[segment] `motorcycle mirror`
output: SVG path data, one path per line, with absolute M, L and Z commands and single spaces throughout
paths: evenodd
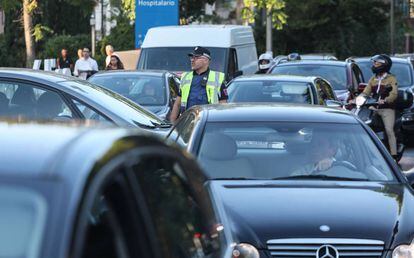
M 368 84 L 366 83 L 359 83 L 358 88 L 358 92 L 361 92 L 365 89 Z
M 414 172 L 410 172 L 406 173 L 404 171 L 404 174 L 406 177 L 410 185 L 414 187 Z
M 356 102 L 356 105 L 360 107 L 361 106 L 365 104 L 366 100 L 367 100 L 365 96 L 359 95 L 360 96 L 356 97 L 355 104 Z

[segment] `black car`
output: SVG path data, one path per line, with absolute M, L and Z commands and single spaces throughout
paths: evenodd
M 180 81 L 177 75 L 164 71 L 152 71 L 148 70 L 144 71 L 130 71 L 116 70 L 97 73 L 88 79 L 89 82 L 102 86 L 130 99 L 153 112 L 163 119 L 168 119 L 179 90 L 180 85 Z
M 0 153 L 0 212 L 0 257 L 66 257 L 77 258 L 86 257 L 161 258 L 226 257 L 231 251 L 223 227 L 216 218 L 216 212 L 207 192 L 202 187 L 204 177 L 195 162 L 187 157 L 178 149 L 168 145 L 155 138 L 124 129 L 81 128 L 74 126 L 27 124 L 17 124 L 0 122 Z
M 168 136 L 197 157 L 208 178 L 206 186 L 222 209 L 221 216 L 228 219 L 235 241 L 249 243 L 260 251 L 261 257 L 391 257 L 391 253 L 408 249 L 414 252 L 413 236 L 414 232 L 414 194 L 412 186 L 414 180 L 409 181 L 399 169 L 383 145 L 369 128 L 349 112 L 324 107 L 258 104 L 226 104 L 194 107 L 185 112 Z
M 390 73 L 396 76 L 399 90 L 405 90 L 412 93 L 414 88 L 414 73 L 413 66 L 410 58 L 405 58 L 391 57 L 393 64 L 391 68 Z M 412 134 L 414 133 L 414 102 L 410 108 L 406 109 L 403 113 L 401 118 L 402 122 L 402 129 L 406 132 Z M 368 81 L 373 75 L 371 70 L 372 62 L 369 57 L 360 57 L 358 58 L 352 58 L 353 61 L 358 64 L 362 71 L 364 76 Z
M 351 62 L 328 60 L 317 61 L 315 60 L 305 60 L 301 61 L 294 61 L 281 63 L 274 66 L 270 69 L 268 73 L 273 74 L 289 75 L 312 76 L 319 76 L 329 81 L 336 93 L 337 98 L 342 101 L 346 101 L 349 96 L 349 90 L 354 91 L 358 89 L 359 84 L 365 82 L 363 74 L 358 66 L 355 62 Z
M 85 81 L 51 72 L 47 72 L 25 69 L 2 68 L 0 71 L 0 117 L 23 118 L 30 120 L 81 120 L 88 119 L 128 127 L 137 127 L 145 129 L 150 129 L 154 132 L 163 133 L 170 125 L 149 111 L 130 100 L 118 94 L 103 87 Z
M 330 84 L 324 79 L 320 77 L 289 76 L 279 75 L 254 75 L 252 76 L 242 76 L 232 80 L 227 87 L 229 98 L 228 102 L 234 103 L 249 102 L 267 102 L 290 103 L 322 105 L 341 107 L 341 103 L 337 99 L 335 94 Z

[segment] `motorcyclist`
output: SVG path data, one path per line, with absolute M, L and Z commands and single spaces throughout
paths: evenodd
M 258 61 L 259 69 L 256 73 L 257 74 L 266 74 L 273 64 L 273 59 L 272 54 L 268 53 L 264 53 L 262 54 L 261 54 Z
M 392 60 L 388 55 L 380 54 L 381 55 L 376 55 L 371 58 L 372 64 L 371 68 L 374 74 L 374 76 L 369 80 L 368 84 L 362 93 L 363 95 L 374 98 L 379 102 L 377 108 L 373 108 L 382 119 L 388 139 L 389 150 L 394 159 L 397 159 L 397 143 L 394 130 L 395 118 L 395 104 L 398 94 L 398 87 L 396 77 L 389 73 L 392 65 Z

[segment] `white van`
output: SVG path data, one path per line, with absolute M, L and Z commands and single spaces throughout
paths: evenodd
M 212 59 L 210 67 L 213 70 L 224 72 L 229 80 L 240 74 L 254 74 L 257 70 L 257 52 L 252 30 L 250 26 L 228 25 L 186 25 L 184 26 L 169 26 L 152 28 L 148 32 L 143 42 L 137 68 L 140 69 L 149 69 L 166 70 L 176 72 L 188 71 L 191 70 L 190 61 L 187 54 L 193 51 L 195 46 L 200 46 L 208 48 L 211 52 Z

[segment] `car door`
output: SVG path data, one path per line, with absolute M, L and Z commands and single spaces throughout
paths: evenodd
M 196 115 L 195 112 L 189 111 L 184 113 L 177 123 L 170 132 L 167 137 L 168 138 L 177 143 L 181 146 L 189 150 L 197 147 L 192 144 L 197 141 L 191 137 L 195 137 L 194 132 L 197 131 L 196 126 L 198 125 L 201 118 L 200 115 Z
M 145 219 L 141 211 L 143 206 L 134 198 L 134 192 L 128 174 L 128 160 L 129 156 L 125 154 L 121 154 L 117 159 L 110 160 L 104 167 L 100 169 L 90 178 L 85 191 L 77 217 L 78 217 L 74 232 L 73 241 L 69 257 L 80 258 L 110 258 L 114 257 L 125 258 L 129 258 L 140 257 L 144 258 L 161 257 L 157 254 L 157 250 L 151 247 L 155 236 L 145 230 Z
M 27 81 L 19 80 L 15 80 L 4 78 L 0 78 L 0 116 L 17 118 L 21 118 L 43 120 L 70 120 L 78 117 L 78 115 L 70 106 L 64 94 L 56 89 L 48 86 Z
M 169 150 L 161 148 L 154 152 L 141 155 L 131 167 L 131 170 L 136 179 L 137 185 L 136 195 L 142 197 L 141 201 L 146 204 L 147 231 L 153 231 L 157 238 L 157 244 L 161 257 L 166 258 L 218 257 L 221 257 L 223 236 L 217 229 L 217 224 L 210 199 L 203 187 L 202 181 L 197 179 L 190 180 L 186 175 L 195 171 L 189 171 L 189 167 L 177 157 L 177 155 Z M 198 187 L 191 186 L 199 181 Z

